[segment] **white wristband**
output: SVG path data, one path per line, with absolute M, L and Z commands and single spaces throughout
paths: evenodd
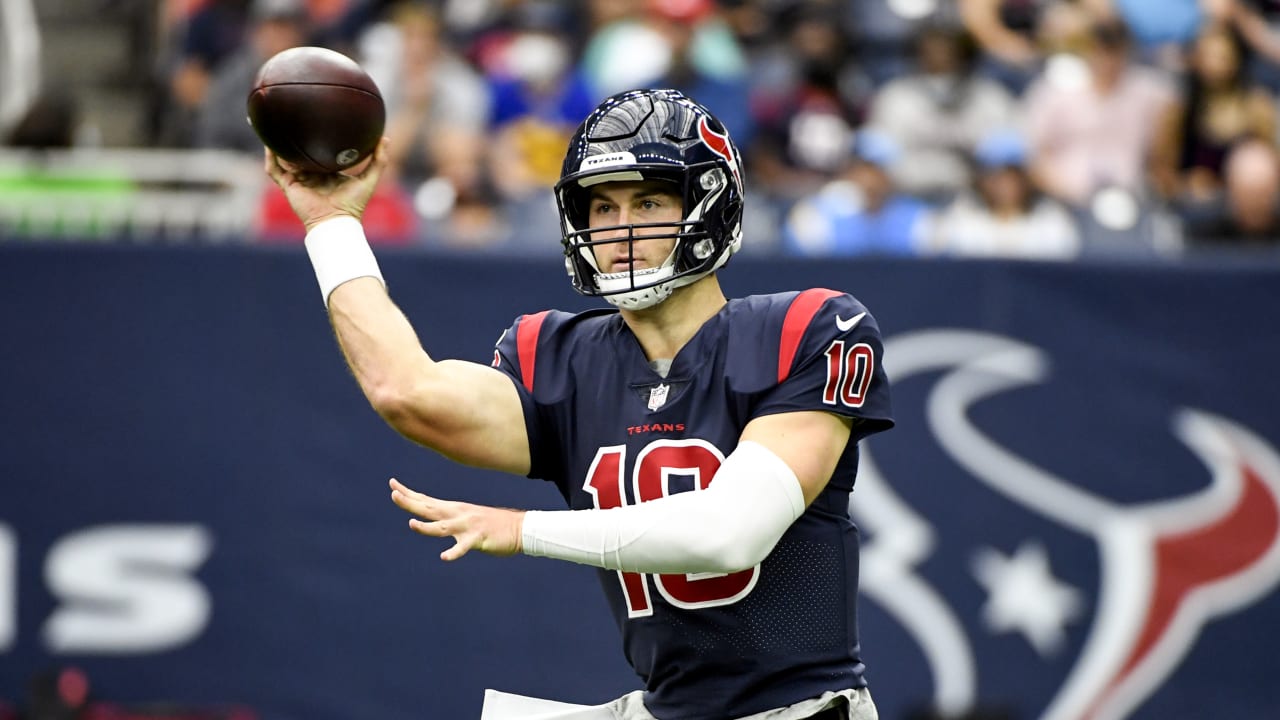
M 667 573 L 734 572 L 754 566 L 766 557 L 789 527 L 805 510 L 803 491 L 793 471 L 781 458 L 761 444 L 746 440 L 727 458 L 706 490 L 679 493 L 656 500 L 605 510 L 553 511 L 528 511 L 524 516 L 522 530 L 523 553 L 623 571 Z
M 330 294 L 341 284 L 360 277 L 373 277 L 385 284 L 375 257 L 365 237 L 360 221 L 350 216 L 340 216 L 323 221 L 307 232 L 305 246 L 317 278 L 324 301 L 327 307 Z

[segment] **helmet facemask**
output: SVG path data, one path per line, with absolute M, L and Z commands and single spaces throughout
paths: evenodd
M 571 141 L 555 194 L 560 214 L 566 268 L 576 290 L 585 295 L 602 297 L 620 308 L 638 310 L 654 306 L 669 297 L 675 289 L 693 283 L 718 269 L 741 247 L 742 186 L 739 156 L 720 123 L 702 106 L 678 92 L 669 90 L 638 90 L 619 94 L 605 101 L 582 124 Z M 604 182 L 669 181 L 681 202 L 681 219 L 670 223 L 637 223 L 589 228 L 592 188 Z M 627 256 L 634 258 L 635 242 L 674 239 L 672 252 L 656 267 L 602 273 L 593 250 L 599 246 L 627 243 Z
M 557 192 L 567 270 L 577 290 L 584 295 L 604 297 L 611 304 L 627 310 L 647 309 L 663 301 L 676 289 L 692 283 L 718 269 L 741 246 L 740 225 L 736 237 L 713 258 L 718 249 L 706 222 L 706 209 L 712 207 L 730 187 L 722 169 L 714 163 L 703 163 L 701 167 L 679 168 L 679 180 L 672 176 L 672 168 L 651 168 L 579 178 L 579 182 L 563 185 Z M 590 188 L 600 183 L 657 178 L 678 184 L 677 195 L 682 199 L 682 219 L 674 222 L 636 223 L 588 228 L 587 210 L 590 204 Z M 633 245 L 638 241 L 675 240 L 672 251 L 658 266 L 609 273 L 601 272 L 594 251 L 597 246 L 627 243 L 627 256 L 634 257 Z

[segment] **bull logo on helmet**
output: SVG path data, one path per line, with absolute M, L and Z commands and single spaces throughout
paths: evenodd
M 736 188 L 741 195 L 743 191 L 743 181 L 741 176 L 740 163 L 737 157 L 736 151 L 729 139 L 727 134 L 719 133 L 712 129 L 707 117 L 701 116 L 697 128 L 700 140 L 716 155 L 724 159 L 730 168 L 735 181 Z

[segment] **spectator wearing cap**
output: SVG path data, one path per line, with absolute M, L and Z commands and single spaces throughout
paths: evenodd
M 970 35 L 962 27 L 946 24 L 932 24 L 924 28 L 917 37 L 915 73 L 888 82 L 875 96 L 867 123 L 891 133 L 902 148 L 899 160 L 890 168 L 896 182 L 906 192 L 939 200 L 948 200 L 971 184 L 969 158 L 976 144 L 990 128 L 1007 126 L 1013 122 L 1016 108 L 1014 99 L 1000 83 L 975 73 L 976 47 Z
M 930 207 L 921 200 L 897 190 L 887 169 L 896 161 L 900 151 L 890 136 L 878 129 L 862 129 L 856 135 L 853 155 L 845 170 L 811 197 L 794 205 L 785 220 L 782 246 L 785 253 L 802 256 L 913 255 L 919 251 L 927 230 Z
M 1015 258 L 1049 260 L 1069 260 L 1079 255 L 1081 243 L 1078 232 L 1070 213 L 1060 204 L 1036 191 L 1025 170 L 1026 153 L 1025 140 L 1013 130 L 991 132 L 978 143 L 972 158 L 976 171 L 971 190 L 958 196 L 934 219 L 929 241 L 928 252 L 958 256 Z

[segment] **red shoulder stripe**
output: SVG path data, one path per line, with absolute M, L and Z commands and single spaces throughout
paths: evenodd
M 782 382 L 788 377 L 796 354 L 804 334 L 817 311 L 827 300 L 843 293 L 826 289 L 816 288 L 801 292 L 792 302 L 785 317 L 782 329 L 778 360 L 778 381 Z
M 524 385 L 531 393 L 533 389 L 537 342 L 542 324 L 549 311 L 543 311 L 535 314 L 522 316 L 519 323 L 516 340 L 518 360 L 522 379 Z

